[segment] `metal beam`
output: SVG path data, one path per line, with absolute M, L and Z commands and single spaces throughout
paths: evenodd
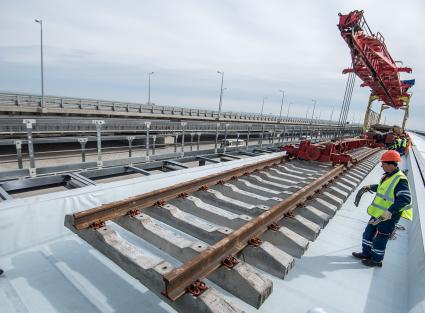
M 61 175 L 57 176 L 37 177 L 36 177 L 29 179 L 20 180 L 16 180 L 4 182 L 2 183 L 2 187 L 7 191 L 13 191 L 44 186 L 57 184 L 61 184 L 66 182 L 66 179 L 65 175 Z
M 174 160 L 165 160 L 167 161 L 162 161 L 166 164 L 168 164 L 183 168 L 190 168 L 187 166 L 182 163 L 178 162 Z
M 148 171 L 142 169 L 135 166 L 126 166 L 126 168 L 133 170 L 133 171 L 147 176 L 151 175 L 152 174 Z
M 204 166 L 206 162 L 215 163 L 215 164 L 217 163 L 221 163 L 220 161 L 216 160 L 203 156 L 198 156 L 195 158 L 199 160 L 199 162 L 200 166 Z
M 72 173 L 68 174 L 68 176 L 77 181 L 78 181 L 87 186 L 92 185 L 96 185 L 96 183 L 90 179 L 81 175 L 77 173 Z
M 234 155 L 233 155 L 225 153 L 219 153 L 219 156 L 230 157 L 228 158 L 235 159 L 240 159 L 242 158 Z
M 0 197 L 4 200 L 9 200 L 13 199 L 13 197 L 7 193 L 7 191 L 3 189 L 1 185 L 0 186 Z

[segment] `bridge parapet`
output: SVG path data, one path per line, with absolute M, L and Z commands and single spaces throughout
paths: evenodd
M 176 120 L 190 120 L 213 121 L 218 120 L 218 111 L 187 108 L 172 106 L 163 106 L 152 104 L 146 104 L 92 99 L 51 96 L 45 96 L 43 105 L 41 104 L 41 95 L 18 93 L 0 93 L 0 112 L 5 113 L 43 114 L 50 115 L 68 115 L 85 116 L 89 115 L 104 116 L 144 118 Z M 220 121 L 227 122 L 269 123 L 272 124 L 278 123 L 301 124 L 318 124 L 322 123 L 331 124 L 337 124 L 335 122 L 292 117 L 285 117 L 281 118 L 275 115 L 263 115 L 252 113 L 228 112 L 221 112 Z

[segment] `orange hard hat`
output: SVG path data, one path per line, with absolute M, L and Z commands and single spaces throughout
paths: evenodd
M 400 162 L 401 160 L 400 155 L 397 151 L 393 150 L 387 150 L 381 157 L 381 162 Z

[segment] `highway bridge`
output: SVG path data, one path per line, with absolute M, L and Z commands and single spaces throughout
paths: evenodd
M 330 121 L 286 116 L 281 117 L 274 115 L 264 115 L 253 113 L 221 112 L 219 117 L 218 111 L 187 108 L 172 106 L 163 106 L 152 104 L 148 104 L 80 98 L 52 96 L 44 96 L 44 105 L 40 95 L 20 93 L 0 93 L 0 113 L 6 114 L 43 115 L 63 115 L 107 117 L 120 117 L 141 118 L 169 120 L 185 120 L 214 121 L 219 120 L 224 122 L 261 123 L 272 124 L 276 123 L 289 124 L 338 124 Z

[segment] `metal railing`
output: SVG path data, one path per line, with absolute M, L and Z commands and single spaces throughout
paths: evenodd
M 263 123 L 211 122 L 188 121 L 185 128 L 188 132 L 215 132 L 218 124 L 219 130 L 240 131 L 246 131 L 250 130 L 254 132 L 263 131 L 281 131 L 294 128 L 299 129 L 304 129 L 313 128 L 324 131 L 331 131 L 335 129 L 335 125 L 318 124 L 280 124 Z M 66 134 L 91 133 L 96 132 L 96 126 L 93 122 L 93 118 L 68 118 L 36 117 L 36 121 L 33 125 L 32 130 L 35 135 L 52 134 L 61 133 Z M 102 131 L 110 133 L 143 133 L 146 129 L 146 120 L 136 119 L 108 118 L 103 120 Z M 0 117 L 0 135 L 6 136 L 10 135 L 17 136 L 26 134 L 27 130 L 22 117 Z M 150 120 L 150 131 L 157 133 L 168 133 L 181 130 L 181 123 L 176 121 Z M 357 128 L 361 126 L 355 125 L 349 125 L 348 127 Z
M 92 114 L 107 116 L 126 116 L 176 119 L 209 120 L 218 120 L 218 111 L 187 108 L 172 106 L 163 106 L 152 104 L 146 104 L 127 102 L 65 97 L 53 96 L 44 96 L 44 108 L 41 107 L 41 95 L 18 93 L 0 93 L 0 112 L 19 112 L 34 113 L 39 112 L 57 114 L 74 114 L 87 115 Z M 264 115 L 253 113 L 225 112 L 221 112 L 220 117 L 220 121 L 234 121 L 274 123 L 293 123 L 308 124 L 312 123 L 317 124 L 323 123 L 330 124 L 336 124 L 336 122 L 321 120 L 312 120 L 307 118 L 291 117 L 281 117 L 274 115 Z

